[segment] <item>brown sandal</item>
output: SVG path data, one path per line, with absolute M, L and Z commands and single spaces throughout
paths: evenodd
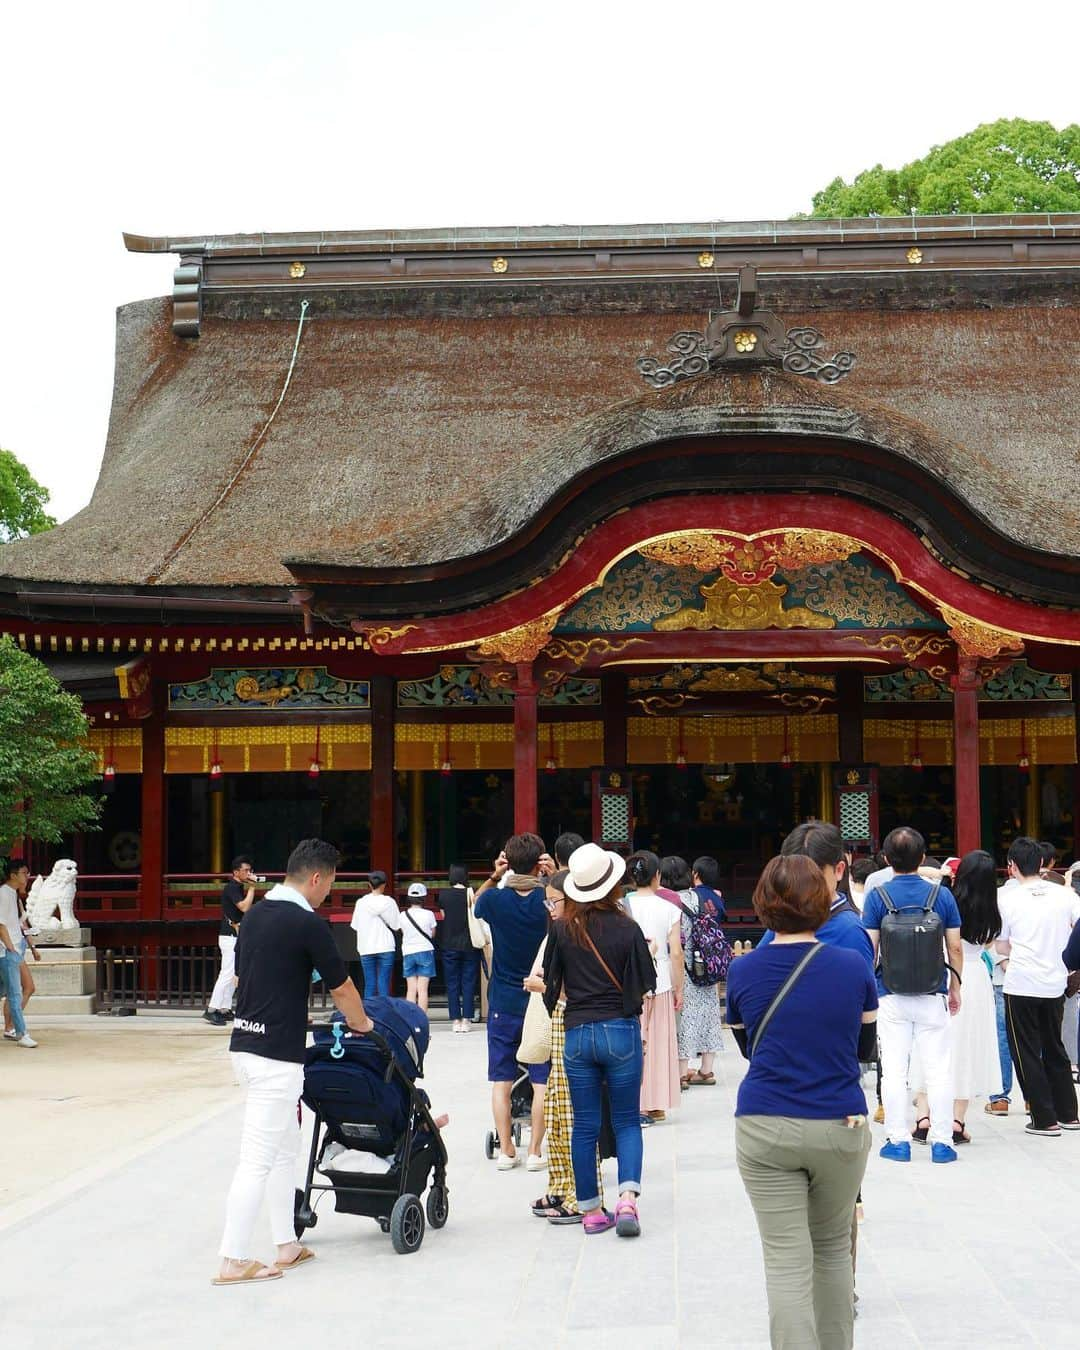
M 700 1071 L 696 1071 L 690 1078 L 691 1085 L 699 1085 L 712 1086 L 716 1084 L 715 1074 L 711 1072 L 705 1075 Z
M 686 1092 L 693 1081 L 693 1073 L 688 1073 L 680 1077 L 680 1091 Z
M 281 1269 L 268 1266 L 258 1260 L 251 1260 L 245 1264 L 240 1272 L 232 1276 L 217 1276 L 211 1280 L 212 1285 L 219 1286 L 233 1285 L 244 1283 L 261 1283 L 282 1278 L 283 1273 Z M 265 1270 L 268 1274 L 259 1274 Z
M 293 1269 L 305 1263 L 315 1259 L 315 1254 L 310 1248 L 302 1246 L 297 1256 L 290 1261 L 286 1262 L 275 1261 L 274 1265 L 278 1270 L 283 1271 Z

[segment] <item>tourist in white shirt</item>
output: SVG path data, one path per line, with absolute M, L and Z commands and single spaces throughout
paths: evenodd
M 388 996 L 391 991 L 391 981 L 396 949 L 396 934 L 402 928 L 401 915 L 396 901 L 385 893 L 388 878 L 384 872 L 376 870 L 369 875 L 370 892 L 356 901 L 350 927 L 356 932 L 357 951 L 363 971 L 365 997 Z
M 23 1048 L 36 1048 L 37 1042 L 28 1034 L 22 1012 L 23 996 L 21 970 L 28 941 L 23 931 L 19 903 L 19 892 L 25 889 L 29 871 L 25 864 L 14 860 L 4 869 L 4 883 L 0 887 L 0 999 L 6 997 L 13 1035 L 5 1037 Z
M 1024 835 L 1014 839 L 1008 854 L 1009 876 L 1019 884 L 1001 889 L 997 897 L 1003 925 L 996 949 L 1007 959 L 1003 983 L 1007 1031 L 1012 1059 L 1031 1114 L 1027 1132 L 1042 1136 L 1058 1136 L 1062 1128 L 1078 1131 L 1077 1099 L 1068 1056 L 1062 1043 L 1061 1028 L 1067 972 L 1062 954 L 1075 923 L 1080 919 L 1080 896 L 1070 887 L 1058 886 L 1039 877 L 1043 854 L 1038 842 Z
M 665 1119 L 666 1112 L 679 1104 L 681 1092 L 675 1014 L 681 1011 L 684 981 L 684 961 L 681 940 L 681 910 L 657 894 L 660 881 L 660 860 L 656 854 L 643 850 L 631 855 L 627 862 L 627 876 L 636 888 L 627 894 L 626 905 L 650 945 L 656 969 L 656 993 L 645 1000 L 642 1018 L 642 1039 L 646 1046 L 640 1101 L 643 1126 Z
M 422 882 L 412 882 L 408 890 L 409 906 L 401 917 L 403 972 L 406 982 L 406 998 L 427 1012 L 429 982 L 436 974 L 435 945 L 433 939 L 437 924 L 437 916 L 422 904 L 428 893 L 427 888 Z

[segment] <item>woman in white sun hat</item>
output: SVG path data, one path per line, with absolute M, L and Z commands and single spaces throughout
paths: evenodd
M 587 842 L 570 856 L 562 917 L 552 924 L 544 962 L 545 1002 L 551 1012 L 561 996 L 565 998 L 565 1037 L 564 1062 L 573 1108 L 571 1152 L 578 1203 L 586 1234 L 594 1235 L 615 1227 L 619 1236 L 637 1236 L 641 1230 L 636 1201 L 641 1189 L 643 1151 L 639 1104 L 642 1064 L 641 1015 L 644 996 L 655 989 L 656 974 L 646 938 L 622 905 L 619 890 L 626 864 L 619 855 Z M 602 1090 L 607 1087 L 618 1162 L 619 1198 L 614 1215 L 603 1209 L 597 1191 L 596 1149 L 600 1131 Z

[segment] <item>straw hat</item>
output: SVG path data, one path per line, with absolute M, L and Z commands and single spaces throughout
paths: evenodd
M 585 843 L 572 853 L 568 862 L 569 875 L 564 886 L 565 894 L 578 903 L 588 903 L 602 899 L 609 894 L 624 876 L 626 864 L 623 858 L 617 853 L 605 850 L 595 843 Z

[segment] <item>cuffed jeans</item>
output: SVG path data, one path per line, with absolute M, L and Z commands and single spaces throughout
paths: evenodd
M 233 995 L 236 983 L 235 970 L 235 958 L 236 936 L 220 935 L 217 942 L 221 953 L 221 968 L 210 998 L 209 1009 L 224 1012 L 231 1010 Z
M 911 1143 L 909 1111 L 911 1097 L 909 1086 L 909 1065 L 913 1046 L 917 1044 L 925 1077 L 930 1119 L 929 1142 L 952 1145 L 953 1099 L 950 1016 L 944 995 L 889 995 L 881 998 L 877 1022 L 882 1070 L 882 1099 L 885 1112 L 886 1133 L 890 1143 Z
M 852 1216 L 872 1140 L 868 1123 L 849 1129 L 843 1121 L 749 1115 L 736 1118 L 736 1154 L 738 1168 L 757 1220 L 764 1257 L 772 1348 L 781 1350 L 850 1350 L 853 1344 Z
M 250 1260 L 253 1229 L 265 1193 L 274 1245 L 294 1243 L 294 1195 L 296 1160 L 301 1138 L 297 1104 L 303 1089 L 303 1065 L 242 1052 L 230 1052 L 237 1080 L 248 1088 L 239 1159 L 227 1199 L 226 1218 L 220 1250 L 223 1259 Z
M 1010 1102 L 1013 1079 L 1013 1067 L 1007 1033 L 1005 1017 L 1004 992 L 1002 986 L 994 985 L 994 992 L 999 1058 L 1003 1087 L 1002 1094 L 992 1094 L 989 1099 L 991 1102 L 1002 1101 Z
M 444 974 L 446 984 L 450 1022 L 456 1022 L 461 1020 L 472 1021 L 475 1009 L 475 998 L 479 974 L 481 954 L 478 949 L 473 948 L 469 950 L 443 950 L 442 955 Z
M 3 959 L 0 963 L 0 999 L 7 997 L 14 1031 L 17 1039 L 21 1039 L 26 1033 L 26 1025 L 22 1011 L 21 967 L 23 958 L 21 949 L 13 952 L 3 947 L 2 952 Z
M 602 1115 L 602 1086 L 607 1085 L 618 1164 L 618 1192 L 640 1193 L 643 1155 L 639 1101 L 643 1056 L 639 1019 L 620 1018 L 568 1028 L 565 1038 L 564 1063 L 573 1109 L 571 1151 L 578 1207 L 583 1213 L 600 1208 L 601 1201 L 597 1191 L 597 1151 Z
M 389 996 L 391 991 L 391 980 L 395 957 L 395 951 L 360 956 L 364 980 L 364 988 L 363 993 L 365 997 L 382 996 Z

